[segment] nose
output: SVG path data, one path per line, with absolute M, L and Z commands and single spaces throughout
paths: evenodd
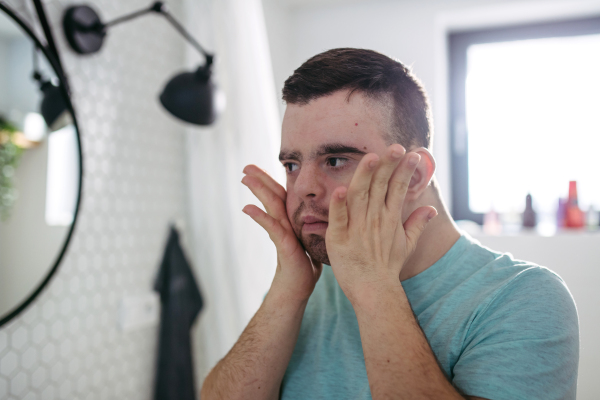
M 294 185 L 294 190 L 297 196 L 304 199 L 318 200 L 325 195 L 324 177 L 321 176 L 321 172 L 317 166 L 310 163 L 305 163 L 300 169 L 298 176 L 296 178 Z

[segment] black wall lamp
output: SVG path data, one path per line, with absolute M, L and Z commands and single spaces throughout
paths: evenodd
M 40 106 L 40 112 L 46 123 L 51 133 L 72 123 L 72 118 L 60 87 L 60 83 L 58 79 L 49 79 L 40 72 L 38 61 L 38 49 L 36 45 L 33 52 L 33 68 L 32 79 L 37 82 L 42 93 L 42 98 Z
M 160 95 L 160 101 L 164 108 L 181 120 L 198 125 L 209 125 L 213 123 L 224 104 L 224 98 L 211 79 L 211 70 L 214 56 L 204 50 L 201 46 L 169 12 L 163 2 L 156 2 L 149 7 L 123 16 L 106 23 L 102 22 L 98 14 L 90 7 L 86 5 L 77 5 L 69 7 L 65 12 L 63 19 L 63 27 L 68 43 L 74 51 L 80 54 L 91 54 L 100 50 L 104 41 L 108 28 L 149 13 L 157 13 L 165 17 L 178 32 L 205 57 L 205 64 L 201 66 L 194 72 L 184 72 L 176 75 L 170 79 Z

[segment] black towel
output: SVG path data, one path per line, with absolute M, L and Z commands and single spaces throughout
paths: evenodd
M 160 294 L 161 304 L 161 316 L 154 400 L 196 400 L 190 334 L 190 329 L 203 306 L 203 300 L 190 266 L 187 261 L 179 242 L 179 234 L 172 226 L 154 288 Z

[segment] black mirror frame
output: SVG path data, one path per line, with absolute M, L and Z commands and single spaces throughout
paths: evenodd
M 51 268 L 43 279 L 31 293 L 19 304 L 4 316 L 0 316 L 0 327 L 6 324 L 18 315 L 28 307 L 38 295 L 42 292 L 56 272 L 65 254 L 72 237 L 73 232 L 75 228 L 80 208 L 83 180 L 83 156 L 81 143 L 80 132 L 76 116 L 67 87 L 67 82 L 62 69 L 58 62 L 46 45 L 42 44 L 27 22 L 23 21 L 6 3 L 0 0 L 0 11 L 5 13 L 19 25 L 26 35 L 27 34 L 38 48 L 45 56 L 53 68 L 60 82 L 60 88 L 65 100 L 67 106 L 67 110 L 71 113 L 76 132 L 79 161 L 79 181 L 77 197 L 73 218 L 73 222 L 63 243 L 62 247 Z

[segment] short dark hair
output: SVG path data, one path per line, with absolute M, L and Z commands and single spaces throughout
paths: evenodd
M 285 82 L 283 90 L 283 100 L 288 104 L 306 105 L 312 100 L 326 96 L 341 90 L 349 90 L 348 100 L 353 91 L 360 92 L 383 105 L 391 107 L 392 116 L 390 138 L 392 142 L 401 143 L 405 148 L 418 147 L 430 148 L 432 129 L 431 111 L 426 93 L 421 83 L 407 67 L 398 61 L 372 50 L 349 48 L 338 48 L 323 52 L 311 58 L 301 65 Z

